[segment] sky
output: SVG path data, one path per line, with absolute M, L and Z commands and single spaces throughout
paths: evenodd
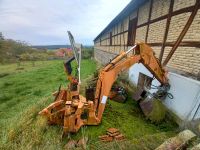
M 31 45 L 47 45 L 64 44 L 68 44 L 69 42 L 67 34 L 68 29 L 72 33 L 77 43 L 81 43 L 84 45 L 92 45 L 94 39 L 114 18 L 131 0 L 0 0 L 0 32 L 2 32 L 5 38 L 8 38 L 16 40 L 24 41 Z

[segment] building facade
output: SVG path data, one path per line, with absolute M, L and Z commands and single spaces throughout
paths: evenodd
M 182 120 L 189 121 L 200 118 L 200 43 L 200 0 L 132 0 L 110 23 L 94 40 L 95 56 L 96 60 L 104 64 L 106 63 L 115 56 L 120 53 L 121 50 L 126 50 L 136 42 L 139 41 L 149 44 L 153 49 L 157 57 L 169 71 L 169 81 L 171 85 L 170 91 L 174 97 L 171 101 L 168 97 L 164 102 L 165 105 Z M 138 64 L 131 67 L 129 71 L 129 77 L 131 81 L 137 85 L 138 83 L 139 74 L 142 73 L 148 76 L 152 77 L 151 73 L 141 64 Z M 159 86 L 159 83 L 155 80 L 151 83 Z

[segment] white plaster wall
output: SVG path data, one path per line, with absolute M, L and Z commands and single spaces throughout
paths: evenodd
M 170 100 L 168 97 L 164 102 L 164 104 L 171 110 L 179 116 L 182 120 L 186 120 L 189 121 L 193 119 L 195 113 L 197 110 L 197 106 L 199 105 L 200 101 L 200 96 L 199 98 L 200 92 L 200 82 L 174 73 L 169 72 L 169 82 L 171 86 L 170 91 L 169 91 L 174 97 L 174 99 Z M 200 113 L 199 115 L 195 117 L 197 118 L 200 118 Z
M 167 98 L 163 101 L 165 105 L 181 119 L 187 121 L 191 121 L 192 119 L 196 119 L 200 118 L 200 107 L 199 109 L 200 103 L 200 82 L 177 74 L 175 73 L 169 72 L 168 76 L 171 87 L 169 91 L 174 97 L 174 99 Z M 139 75 L 139 72 L 143 73 L 151 77 L 154 76 L 141 64 L 135 64 L 130 68 L 129 73 L 129 79 L 135 84 L 137 84 Z M 160 85 L 160 84 L 155 78 L 152 83 L 154 85 Z M 151 92 L 155 92 L 155 90 L 150 90 Z

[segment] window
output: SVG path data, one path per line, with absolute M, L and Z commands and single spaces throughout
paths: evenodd
M 137 26 L 137 18 L 135 18 L 129 21 L 128 36 L 128 41 L 127 45 L 130 46 L 134 45 L 135 43 L 136 28 Z

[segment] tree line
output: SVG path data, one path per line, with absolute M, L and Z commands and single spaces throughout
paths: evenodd
M 30 47 L 27 43 L 21 41 L 17 41 L 10 39 L 5 39 L 2 33 L 0 31 L 0 63 L 2 64 L 9 63 L 13 63 L 21 61 L 28 61 L 43 60 L 47 60 L 49 57 L 54 55 L 54 52 L 49 51 L 46 49 L 38 49 Z
M 49 50 L 46 48 L 38 48 L 30 46 L 25 42 L 21 41 L 17 41 L 10 39 L 3 38 L 5 37 L 3 35 L 0 31 L 0 64 L 13 63 L 19 63 L 24 61 L 28 61 L 45 60 L 58 59 L 56 55 L 54 50 Z M 92 58 L 94 54 L 94 50 L 92 46 L 84 46 L 82 50 L 82 59 L 88 59 Z

